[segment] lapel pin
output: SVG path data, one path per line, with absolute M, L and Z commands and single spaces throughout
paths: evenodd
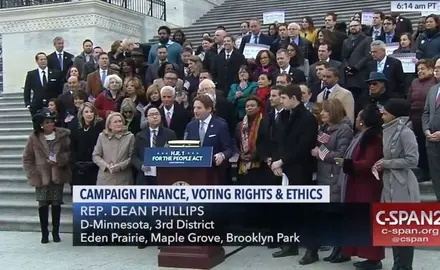
M 214 125 L 209 126 L 212 128 L 213 126 Z

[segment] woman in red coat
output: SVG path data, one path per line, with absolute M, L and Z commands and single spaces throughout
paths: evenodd
M 383 150 L 381 134 L 382 134 L 381 126 L 382 126 L 381 114 L 376 105 L 370 105 L 360 112 L 356 119 L 356 127 L 359 132 L 354 138 L 346 152 L 343 160 L 337 160 L 335 161 L 343 166 L 343 170 L 346 176 L 345 198 L 343 198 L 344 203 L 373 203 L 380 202 L 382 187 L 382 182 L 378 180 L 372 172 L 372 168 L 376 161 L 380 160 L 383 156 Z M 384 247 L 344 247 L 342 253 L 344 257 L 356 256 L 367 260 L 355 263 L 356 269 L 381 269 L 382 265 L 381 261 L 385 256 L 385 251 Z
M 259 75 L 258 80 L 258 88 L 256 94 L 261 100 L 262 102 L 261 112 L 264 116 L 264 109 L 266 106 L 271 89 L 272 82 L 272 78 L 271 74 L 266 72 L 263 72 Z

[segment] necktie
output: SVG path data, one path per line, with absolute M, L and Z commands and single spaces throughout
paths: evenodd
M 286 70 L 284 70 L 283 69 L 282 74 L 287 74 Z
M 254 44 L 258 44 L 258 36 L 256 35 L 254 35 Z
M 440 94 L 437 95 L 436 104 L 436 108 L 439 107 L 440 107 Z
M 391 35 L 387 35 L 387 43 L 391 43 L 392 40 L 392 36 Z
M 226 54 L 226 60 L 229 60 L 230 56 L 230 54 Z
M 205 130 L 204 125 L 205 125 L 204 121 L 200 121 L 199 127 L 199 131 L 200 145 L 201 147 L 203 144 L 203 143 L 206 131 L 205 133 Z
M 169 112 L 167 112 L 166 120 L 167 122 L 167 126 L 170 127 L 171 121 L 171 113 Z
M 63 58 L 61 53 L 58 54 L 58 59 L 61 71 L 63 70 Z
M 107 71 L 103 70 L 101 76 L 101 81 L 103 85 L 106 77 L 106 72 Z
M 327 100 L 329 98 L 330 92 L 326 87 L 325 90 L 323 91 L 325 91 L 323 96 L 323 100 Z
M 275 118 L 275 122 L 278 122 L 280 114 L 280 111 L 276 111 Z
M 375 30 L 374 33 L 374 39 L 376 40 L 380 34 L 378 30 Z
M 377 72 L 378 72 L 382 73 L 383 71 L 383 66 L 382 62 L 377 62 Z
M 153 130 L 152 146 L 152 147 L 156 147 L 157 135 L 157 130 Z
M 46 72 L 44 71 L 42 71 L 42 76 L 43 78 L 42 79 L 43 83 L 43 87 L 46 87 L 48 82 L 47 81 Z

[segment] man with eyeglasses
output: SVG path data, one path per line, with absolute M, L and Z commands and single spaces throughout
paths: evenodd
M 351 91 L 356 102 L 358 101 L 358 97 L 362 95 L 366 86 L 364 82 L 368 75 L 367 66 L 368 61 L 371 59 L 370 52 L 370 45 L 372 41 L 371 37 L 367 37 L 362 31 L 361 24 L 359 21 L 352 21 L 349 26 L 350 30 L 350 36 L 343 42 L 342 53 L 344 66 L 343 67 L 345 74 L 345 88 Z
M 386 16 L 384 20 L 383 25 L 384 35 L 381 40 L 387 44 L 393 43 L 395 42 L 399 42 L 400 40 L 399 36 L 395 33 L 396 27 L 396 23 L 394 18 L 390 16 Z
M 178 139 L 183 139 L 186 126 L 190 121 L 191 117 L 190 113 L 179 104 L 176 100 L 176 91 L 173 87 L 169 86 L 164 86 L 160 91 L 161 100 L 163 106 L 159 110 L 162 116 L 162 122 L 164 126 L 174 131 Z
M 309 60 L 309 64 L 313 64 L 316 60 L 312 43 L 308 40 L 304 38 L 300 37 L 300 31 L 301 29 L 299 24 L 295 23 L 290 23 L 292 24 L 289 24 L 287 29 L 288 41 L 287 45 L 290 43 L 295 43 L 298 47 L 302 49 L 305 58 Z

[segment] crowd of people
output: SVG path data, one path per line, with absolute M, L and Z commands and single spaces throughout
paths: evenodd
M 56 51 L 50 54 L 40 52 L 34 57 L 38 68 L 28 72 L 24 89 L 24 100 L 32 116 L 35 130 L 30 136 L 23 154 L 23 163 L 27 178 L 36 189 L 43 244 L 49 241 L 48 219 L 51 208 L 53 241 L 60 242 L 59 225 L 64 183 L 75 185 L 157 185 L 156 168 L 143 165 L 145 147 L 163 147 L 168 141 L 178 139 L 199 140 L 202 146 L 213 147 L 215 167 L 228 167 L 229 162 L 237 162 L 237 185 L 280 185 L 283 172 L 288 177 L 290 185 L 328 185 L 331 191 L 331 201 L 348 203 L 399 202 L 420 202 L 418 181 L 432 181 L 438 201 L 440 193 L 440 19 L 433 14 L 423 18 L 415 35 L 410 21 L 398 14 L 386 14 L 376 11 L 371 26 L 361 24 L 361 14 L 357 12 L 348 23 L 338 21 L 335 12 L 324 15 L 324 28 L 315 28 L 312 18 L 304 17 L 300 23 L 269 24 L 265 33 L 258 18 L 240 23 L 240 34 L 234 35 L 222 26 L 218 26 L 214 33 L 205 32 L 199 47 L 187 40 L 183 31 L 177 30 L 172 34 L 168 26 L 158 28 L 159 43 L 153 45 L 134 43 L 128 40 L 115 41 L 108 53 L 88 39 L 83 42 L 83 52 L 76 56 L 64 51 L 64 39 L 58 36 L 52 41 Z M 323 259 L 332 263 L 347 262 L 353 255 L 367 259 L 354 265 L 358 269 L 381 269 L 385 254 L 384 247 L 334 247 L 331 255 Z M 393 270 L 412 270 L 413 247 L 395 247 Z M 404 73 L 401 61 L 387 53 L 387 45 L 396 41 L 400 45 L 394 53 L 416 53 L 414 72 Z M 298 262 L 304 266 L 318 261 L 319 248 L 312 247 Z M 248 43 L 268 45 L 254 56 L 246 58 L 243 53 Z M 274 257 L 298 255 L 298 246 L 289 245 L 274 253 Z M 223 184 L 232 184 L 230 169 Z

